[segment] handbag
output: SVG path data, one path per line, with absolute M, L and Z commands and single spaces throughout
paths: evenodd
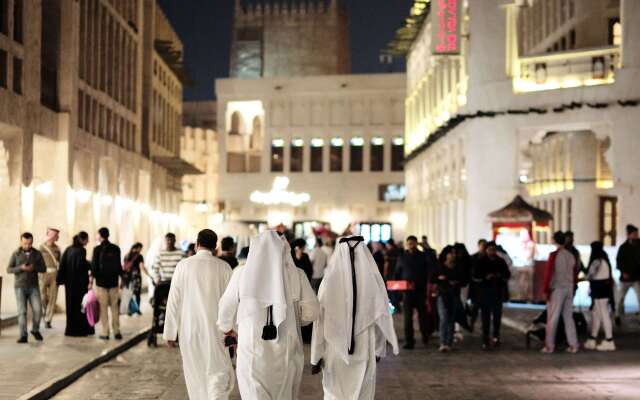
M 266 341 L 273 340 L 277 339 L 277 328 L 273 322 L 273 306 L 269 306 L 267 310 L 267 319 L 266 324 L 263 328 L 262 339 Z
M 131 258 L 130 259 L 125 261 L 123 267 L 124 272 L 130 272 L 132 268 L 135 261 L 139 258 L 139 254 L 136 254 L 136 256 Z
M 131 298 L 128 305 L 128 314 L 131 315 L 135 314 L 140 313 L 140 309 L 135 297 L 131 297 Z

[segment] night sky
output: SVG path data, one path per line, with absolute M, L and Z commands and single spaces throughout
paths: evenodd
M 185 60 L 188 72 L 194 83 L 192 87 L 185 88 L 185 100 L 206 100 L 214 98 L 214 79 L 228 77 L 229 67 L 230 40 L 234 0 L 159 0 L 160 4 L 185 45 Z M 379 52 L 393 37 L 394 33 L 408 14 L 414 0 L 345 0 L 349 11 L 351 36 L 351 57 L 353 73 L 368 73 L 396 71 L 403 70 L 402 62 L 398 62 L 392 67 L 379 64 Z

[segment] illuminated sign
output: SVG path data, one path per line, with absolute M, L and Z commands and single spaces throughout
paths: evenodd
M 432 50 L 432 54 L 450 55 L 460 54 L 461 50 L 461 38 L 462 2 L 459 0 L 432 0 L 431 5 Z
M 390 202 L 403 202 L 406 197 L 406 188 L 404 184 L 390 184 L 386 185 L 379 185 L 379 201 Z

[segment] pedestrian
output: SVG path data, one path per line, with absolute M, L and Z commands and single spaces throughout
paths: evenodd
M 456 316 L 461 310 L 457 307 L 460 297 L 460 291 L 465 279 L 465 272 L 462 266 L 457 262 L 455 249 L 451 246 L 446 246 L 441 253 L 439 259 L 439 264 L 434 275 L 434 281 L 437 286 L 437 291 L 438 295 L 437 302 L 438 313 L 440 321 L 439 327 L 440 337 L 440 352 L 446 352 L 450 351 L 453 344 Z
M 56 279 L 58 285 L 65 285 L 65 300 L 66 322 L 65 335 L 73 337 L 82 337 L 95 334 L 94 328 L 89 323 L 86 316 L 82 310 L 82 302 L 85 295 L 89 291 L 90 273 L 90 264 L 87 259 L 86 245 L 88 244 L 89 237 L 86 232 L 82 231 L 73 237 L 72 245 L 66 248 L 62 256 Z
M 478 260 L 473 271 L 472 279 L 475 283 L 477 292 L 477 297 L 480 308 L 482 321 L 482 336 L 483 342 L 482 346 L 484 350 L 488 350 L 492 347 L 498 347 L 500 344 L 500 336 L 503 302 L 507 301 L 508 284 L 511 274 L 508 265 L 498 253 L 496 242 L 488 242 L 486 245 L 486 255 Z
M 575 240 L 573 231 L 565 231 L 565 238 L 566 242 L 564 247 L 573 254 L 576 259 L 577 265 L 579 271 L 585 274 L 587 273 L 587 269 L 583 264 L 579 250 L 576 248 L 574 242 Z
M 423 235 L 422 234 L 421 240 L 421 244 L 422 250 L 425 254 L 427 257 L 428 261 L 430 261 L 434 266 L 437 265 L 438 261 L 438 256 L 436 250 L 431 247 L 428 240 L 427 236 Z M 465 250 L 466 252 L 466 247 Z
M 384 275 L 386 280 L 394 280 L 396 276 L 396 268 L 398 259 L 402 253 L 402 250 L 398 248 L 393 238 L 390 238 L 386 244 Z M 401 293 L 396 291 L 392 291 L 389 293 L 390 301 L 397 312 L 402 314 L 402 303 L 403 297 Z
M 376 264 L 380 274 L 384 281 L 387 281 L 384 273 L 385 261 L 384 247 L 383 243 L 377 241 L 372 243 L 372 256 Z
M 459 284 L 459 294 L 455 299 L 456 314 L 454 340 L 461 342 L 465 339 L 461 329 L 462 328 L 470 332 L 471 330 L 467 317 L 464 304 L 466 303 L 468 293 L 466 289 L 468 287 L 472 272 L 472 259 L 466 247 L 463 243 L 456 243 L 453 245 L 453 249 L 455 256 L 455 263 L 462 273 L 462 274 Z
M 52 320 L 54 315 L 57 300 L 58 288 L 56 278 L 61 256 L 60 250 L 56 243 L 59 238 L 59 228 L 48 227 L 46 232 L 47 238 L 45 242 L 41 244 L 39 250 L 43 257 L 46 267 L 46 272 L 39 274 L 39 278 L 42 307 L 42 311 L 45 323 L 45 328 L 52 329 Z
M 556 331 L 561 317 L 563 321 L 568 345 L 567 352 L 578 353 L 578 344 L 575 323 L 573 317 L 573 299 L 577 282 L 577 263 L 574 255 L 564 247 L 566 242 L 564 232 L 554 232 L 553 240 L 558 249 L 551 253 L 544 274 L 543 290 L 547 298 L 547 319 L 545 337 L 545 345 L 542 350 L 543 353 L 553 353 L 555 349 Z
M 629 289 L 633 288 L 640 303 L 640 241 L 638 237 L 638 228 L 630 224 L 626 226 L 627 239 L 619 248 L 616 259 L 617 263 L 617 268 L 620 272 L 620 281 L 617 299 L 616 312 L 615 319 L 616 325 L 620 326 L 624 315 L 624 304 L 626 295 Z
M 232 363 L 223 341 L 223 333 L 216 325 L 220 299 L 231 278 L 232 272 L 228 264 L 214 256 L 217 243 L 217 235 L 208 228 L 199 232 L 196 245 L 197 251 L 194 256 L 181 260 L 176 267 L 171 283 L 167 305 L 163 336 L 170 347 L 175 348 L 180 337 L 180 351 L 182 356 L 183 368 L 189 398 L 194 400 L 207 399 L 227 400 L 234 385 L 234 377 Z
M 311 285 L 314 290 L 317 294 L 325 272 L 325 268 L 327 267 L 328 258 L 326 254 L 322 249 L 323 243 L 322 239 L 318 237 L 316 240 L 316 244 L 313 250 L 309 256 L 310 260 L 312 264 L 313 273 L 312 274 Z
M 144 258 L 142 254 L 143 244 L 137 241 L 131 248 L 129 252 L 125 255 L 124 262 L 122 280 L 122 286 L 130 289 L 139 307 L 141 303 L 142 281 L 142 276 L 143 272 L 148 277 L 152 278 L 145 266 L 144 262 Z M 137 314 L 142 315 L 139 309 Z
M 373 400 L 375 396 L 376 368 L 376 361 L 385 356 L 387 351 L 387 343 L 391 344 L 394 354 L 398 355 L 398 345 L 392 317 L 388 309 L 388 298 L 385 286 L 374 259 L 366 248 L 362 237 L 347 237 L 339 241 L 336 256 L 332 258 L 330 266 L 320 287 L 319 297 L 320 307 L 320 317 L 314 324 L 313 338 L 311 346 L 311 364 L 315 367 L 313 372 L 322 371 L 324 396 L 327 399 L 346 399 Z
M 25 232 L 21 235 L 20 242 L 20 247 L 13 252 L 8 265 L 7 272 L 15 275 L 14 284 L 18 316 L 18 321 L 20 333 L 18 343 L 28 343 L 27 320 L 27 303 L 30 304 L 32 311 L 32 328 L 31 333 L 37 341 L 42 341 L 43 338 L 40 332 L 40 324 L 42 309 L 39 286 L 38 273 L 42 273 L 46 272 L 46 266 L 42 255 L 37 249 L 33 248 L 33 236 L 30 232 Z
M 196 254 L 196 247 L 195 243 L 189 243 L 188 247 L 187 248 L 186 255 L 184 256 L 189 257 L 190 257 Z
M 239 264 L 238 260 L 235 255 L 236 250 L 236 246 L 234 241 L 232 237 L 227 236 L 221 240 L 221 253 L 218 258 L 219 258 L 226 262 L 230 265 L 231 269 L 235 269 Z
M 304 272 L 310 283 L 313 275 L 313 266 L 310 259 L 308 254 L 305 251 L 307 244 L 305 240 L 301 238 L 293 240 L 292 245 L 293 249 L 291 253 L 294 262 L 296 266 Z
M 404 293 L 404 299 L 403 303 L 404 313 L 404 322 L 405 340 L 404 349 L 413 349 L 415 345 L 414 331 L 413 326 L 413 314 L 415 309 L 418 314 L 418 321 L 423 343 L 427 345 L 431 332 L 429 332 L 427 324 L 426 305 L 426 295 L 429 272 L 429 267 L 425 254 L 418 249 L 418 242 L 416 236 L 409 236 L 406 240 L 407 250 L 399 256 L 395 270 L 395 275 L 396 279 L 406 281 L 410 287 Z
M 470 330 L 473 331 L 480 309 L 480 305 L 478 297 L 478 291 L 475 282 L 470 275 L 467 298 L 468 300 L 468 309 Z M 479 239 L 477 243 L 477 252 L 471 256 L 471 265 L 472 263 L 471 273 L 476 268 L 482 257 L 486 256 L 486 249 L 487 239 Z
M 596 241 L 591 244 L 591 254 L 588 266 L 587 278 L 590 284 L 590 289 L 592 301 L 592 322 L 591 333 L 588 339 L 585 343 L 584 348 L 589 350 L 608 351 L 613 351 L 616 349 L 613 337 L 611 316 L 609 310 L 609 305 L 613 303 L 613 290 L 614 284 L 611 265 L 607 253 L 604 251 L 603 242 Z M 597 344 L 597 340 L 601 326 L 605 334 L 605 338 L 601 343 Z
M 92 257 L 91 268 L 92 278 L 89 285 L 91 288 L 94 280 L 96 287 L 96 294 L 100 307 L 100 312 L 101 332 L 99 338 L 103 340 L 108 340 L 110 336 L 109 327 L 109 308 L 111 311 L 111 326 L 116 340 L 121 340 L 122 336 L 120 331 L 119 314 L 119 280 L 123 273 L 121 258 L 121 251 L 119 247 L 109 241 L 110 232 L 107 227 L 103 227 L 98 230 L 98 235 L 97 239 L 100 244 L 94 248 Z
M 176 236 L 172 233 L 167 233 L 165 236 L 165 248 L 159 251 L 155 258 L 152 268 L 154 279 L 156 283 L 172 281 L 171 279 L 178 263 L 185 257 L 184 253 L 176 247 Z
M 252 241 L 246 265 L 236 268 L 219 305 L 218 327 L 227 335 L 235 335 L 237 325 L 238 344 L 236 370 L 241 398 L 256 400 L 293 400 L 298 398 L 304 364 L 303 344 L 300 338 L 300 326 L 317 320 L 319 312 L 319 303 L 303 271 L 296 267 L 291 256 L 289 244 L 273 230 L 267 230 Z

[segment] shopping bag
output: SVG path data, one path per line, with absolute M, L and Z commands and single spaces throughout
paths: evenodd
M 140 309 L 135 297 L 132 297 L 130 301 L 129 300 L 128 313 L 130 315 L 136 314 L 140 312 Z
M 125 315 L 129 313 L 129 304 L 133 296 L 133 290 L 129 287 L 125 287 L 121 290 L 120 299 L 120 313 L 121 315 Z
M 98 302 L 97 297 L 93 289 L 92 289 L 87 292 L 83 298 L 82 303 L 82 312 L 86 314 L 87 319 L 88 323 L 91 327 L 95 326 L 99 321 L 99 306 Z
M 413 290 L 415 286 L 413 282 L 408 281 L 404 280 L 391 280 L 387 281 L 387 290 L 392 291 L 406 291 Z

